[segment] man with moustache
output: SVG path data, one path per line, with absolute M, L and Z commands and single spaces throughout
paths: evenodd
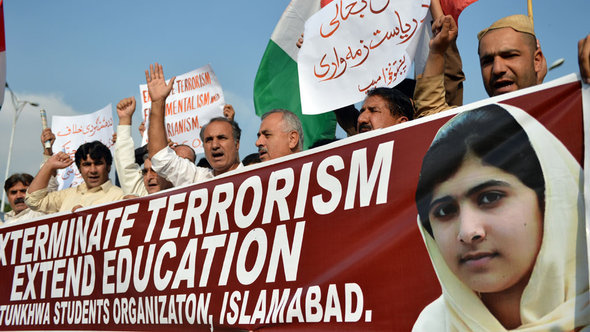
M 370 131 L 375 129 L 384 128 L 397 124 L 412 120 L 414 111 L 411 99 L 395 88 L 378 87 L 369 90 L 360 111 L 357 123 L 357 132 L 360 133 Z
M 12 210 L 4 214 L 4 222 L 10 224 L 35 218 L 44 215 L 43 213 L 31 210 L 25 203 L 25 198 L 27 189 L 33 180 L 33 176 L 26 173 L 17 173 L 12 175 L 5 181 L 4 188 L 6 192 L 8 201 Z
M 193 163 L 179 157 L 167 145 L 165 126 L 165 100 L 172 89 L 175 76 L 166 85 L 162 66 L 156 63 L 146 70 L 146 80 L 152 104 L 148 134 L 148 149 L 153 169 L 159 174 L 176 186 L 200 182 L 213 177 L 236 169 L 241 166 L 239 155 L 239 143 L 241 131 L 237 123 L 224 117 L 213 118 L 208 124 L 201 128 L 200 134 L 206 157 L 213 170 L 197 166 Z
M 301 122 L 295 114 L 287 110 L 281 109 L 274 109 L 262 115 L 261 119 L 262 121 L 258 133 L 258 138 L 255 144 L 258 147 L 259 157 L 262 162 L 298 152 L 302 151 L 303 147 L 303 131 Z
M 486 91 L 490 97 L 499 95 L 543 83 L 547 70 L 546 61 L 535 33 L 533 24 L 529 17 L 524 15 L 512 15 L 498 20 L 478 33 L 477 37 L 479 41 L 478 52 L 483 83 Z M 433 24 L 433 36 L 430 43 L 430 49 L 423 76 L 417 80 L 416 90 L 414 96 L 416 104 L 416 118 L 437 113 L 450 108 L 445 101 L 445 92 L 443 78 L 445 63 L 444 53 L 457 37 L 457 25 L 453 18 L 449 15 L 439 17 Z M 590 34 L 578 42 L 578 60 L 583 82 L 590 83 Z

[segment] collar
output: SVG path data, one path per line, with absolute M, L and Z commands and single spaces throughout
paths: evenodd
M 89 189 L 88 188 L 85 182 L 76 187 L 78 192 L 84 193 L 89 192 L 93 193 L 103 190 L 101 191 L 107 192 L 114 186 L 110 180 L 110 179 L 104 183 L 99 186 Z
M 14 210 L 12 210 L 8 212 L 5 213 L 5 218 L 16 218 L 21 216 L 24 215 L 30 211 L 30 208 L 27 208 L 16 214 Z

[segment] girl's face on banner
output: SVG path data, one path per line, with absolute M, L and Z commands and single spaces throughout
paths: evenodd
M 447 264 L 460 280 L 475 291 L 482 293 L 492 293 L 505 291 L 514 286 L 527 284 L 542 241 L 542 218 L 536 194 L 532 189 L 526 186 L 515 176 L 496 167 L 484 165 L 479 157 L 468 155 L 456 173 L 447 180 L 435 187 L 429 211 L 429 215 L 434 237 Z

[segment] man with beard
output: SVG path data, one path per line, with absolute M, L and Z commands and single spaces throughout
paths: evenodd
M 477 37 L 479 41 L 478 50 L 482 79 L 486 92 L 490 97 L 499 95 L 543 83 L 547 70 L 546 61 L 535 33 L 532 21 L 527 15 L 512 15 L 500 19 L 478 33 Z M 445 91 L 443 79 L 443 73 L 445 69 L 445 52 L 455 41 L 458 31 L 456 23 L 450 15 L 442 15 L 433 22 L 433 36 L 430 42 L 430 49 L 423 76 L 417 80 L 416 90 L 414 96 L 416 104 L 416 118 L 440 112 L 450 108 L 445 101 Z M 578 61 L 582 80 L 590 84 L 590 34 L 578 42 Z
M 370 131 L 375 129 L 384 128 L 413 119 L 414 110 L 410 98 L 395 88 L 380 87 L 369 90 L 360 111 L 357 124 L 357 131 L 360 133 Z

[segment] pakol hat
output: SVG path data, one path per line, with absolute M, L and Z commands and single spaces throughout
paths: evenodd
M 477 36 L 478 40 L 481 41 L 481 39 L 485 34 L 491 30 L 503 28 L 511 28 L 518 32 L 525 33 L 529 34 L 536 38 L 535 36 L 533 23 L 529 17 L 525 15 L 512 15 L 498 20 L 489 27 L 479 32 Z

